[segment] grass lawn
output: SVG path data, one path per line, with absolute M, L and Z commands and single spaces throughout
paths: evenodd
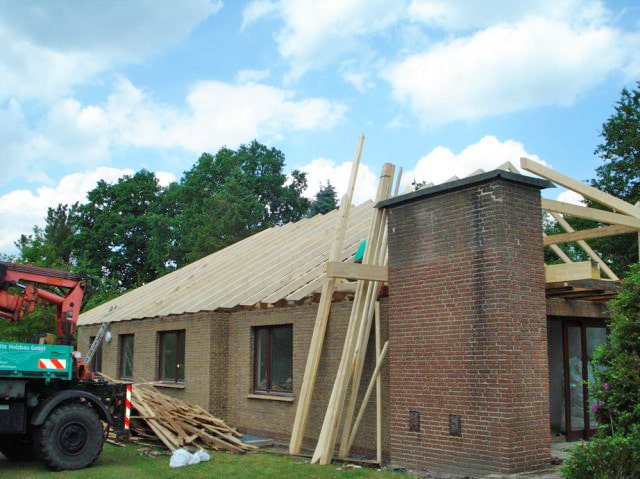
M 156 479 L 167 478 L 262 478 L 266 479 L 323 478 L 351 478 L 410 479 L 409 475 L 364 468 L 341 470 L 342 465 L 319 466 L 304 463 L 302 459 L 267 453 L 253 453 L 241 455 L 213 452 L 211 461 L 175 469 L 169 467 L 169 456 L 151 457 L 141 456 L 138 450 L 140 446 L 117 447 L 105 443 L 104 451 L 94 466 L 84 470 L 56 473 L 48 471 L 40 461 L 14 463 L 7 461 L 0 454 L 0 477 L 21 479 L 42 478 L 76 478 L 80 479 L 121 478 L 127 479 L 150 478 Z

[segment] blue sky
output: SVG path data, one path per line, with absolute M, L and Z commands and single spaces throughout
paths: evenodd
M 205 151 L 212 153 L 224 145 L 234 148 L 255 138 L 286 153 L 288 169 L 298 168 L 309 172 L 309 196 L 328 178 L 343 192 L 358 135 L 364 131 L 366 139 L 356 201 L 372 196 L 381 164 L 389 161 L 405 168 L 405 184 L 414 179 L 441 182 L 454 175 L 464 176 L 479 168 L 488 170 L 508 160 L 517 164 L 520 156 L 528 156 L 580 179 L 592 178 L 599 161 L 592 153 L 598 143 L 601 124 L 610 116 L 621 89 L 640 80 L 640 3 L 633 1 L 563 0 L 514 1 L 378 0 L 187 1 L 153 0 L 59 2 L 31 1 L 0 3 L 0 157 L 3 166 L 0 178 L 0 252 L 14 253 L 13 240 L 41 222 L 48 206 L 81 200 L 100 178 L 110 181 L 144 167 L 156 172 L 163 184 L 177 178 Z M 563 192 L 558 189 L 546 194 L 554 198 Z M 565 193 L 562 200 L 576 201 Z

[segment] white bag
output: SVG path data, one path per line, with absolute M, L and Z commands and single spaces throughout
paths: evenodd
M 170 467 L 174 468 L 181 467 L 189 465 L 192 455 L 187 450 L 183 449 L 176 449 L 173 453 L 170 459 Z
M 181 467 L 189 465 L 197 464 L 201 462 L 209 461 L 211 458 L 209 454 L 205 451 L 203 449 L 199 449 L 196 453 L 190 454 L 187 450 L 183 449 L 178 449 L 174 451 L 170 459 L 170 467 L 174 468 Z
M 210 460 L 211 458 L 209 454 L 205 451 L 202 449 L 200 449 L 193 455 L 198 456 L 198 457 L 201 462 L 205 462 Z

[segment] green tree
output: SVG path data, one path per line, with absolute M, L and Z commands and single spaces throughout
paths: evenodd
M 632 266 L 622 283 L 622 288 L 616 298 L 609 303 L 611 318 L 609 325 L 610 333 L 605 344 L 596 350 L 592 364 L 595 380 L 590 386 L 591 396 L 597 401 L 591 406 L 600 424 L 595 439 L 574 449 L 562 469 L 563 476 L 570 479 L 613 478 L 630 478 L 640 477 L 640 265 L 636 264 Z
M 306 187 L 306 175 L 294 170 L 289 177 L 283 172 L 285 158 L 282 152 L 254 141 L 248 145 L 242 145 L 236 150 L 222 148 L 214 155 L 204 153 L 193 167 L 185 173 L 179 183 L 169 188 L 164 198 L 164 206 L 171 219 L 171 259 L 178 267 L 191 262 L 267 228 L 299 219 L 308 211 L 309 200 L 303 197 L 302 193 Z
M 27 235 L 23 234 L 15 243 L 19 251 L 17 261 L 50 268 L 70 269 L 72 262 L 72 240 L 75 230 L 73 221 L 78 207 L 77 203 L 71 206 L 60 204 L 54 208 L 48 208 L 44 229 L 37 226 L 33 228 L 32 233 Z
M 604 141 L 596 147 L 595 153 L 605 162 L 596 169 L 596 178 L 591 180 L 591 184 L 632 204 L 640 201 L 640 82 L 638 82 L 635 89 L 630 90 L 624 88 L 611 116 L 602 126 L 601 136 Z M 591 245 L 608 261 L 616 272 L 623 274 L 629 265 L 638 261 L 638 246 L 637 235 L 633 234 L 589 241 Z M 598 204 L 588 201 L 589 206 L 599 208 Z M 584 226 L 589 226 L 583 221 Z
M 131 176 L 124 176 L 112 185 L 100 180 L 97 185 L 87 196 L 87 203 L 79 206 L 75 218 L 76 231 L 72 242 L 78 270 L 92 276 L 97 284 L 112 284 L 117 283 L 120 292 L 145 283 L 154 279 L 171 269 L 168 256 L 169 231 L 167 217 L 161 206 L 161 197 L 163 190 L 154 174 L 144 169 Z
M 312 217 L 318 214 L 325 214 L 337 208 L 338 204 L 337 194 L 335 189 L 328 180 L 326 185 L 321 185 L 320 189 L 311 202 L 307 216 Z

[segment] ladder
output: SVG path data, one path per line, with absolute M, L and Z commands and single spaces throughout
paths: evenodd
M 89 349 L 89 350 L 85 359 L 85 364 L 89 365 L 102 342 L 107 331 L 109 326 L 109 322 L 103 322 L 101 325 L 95 338 Z

